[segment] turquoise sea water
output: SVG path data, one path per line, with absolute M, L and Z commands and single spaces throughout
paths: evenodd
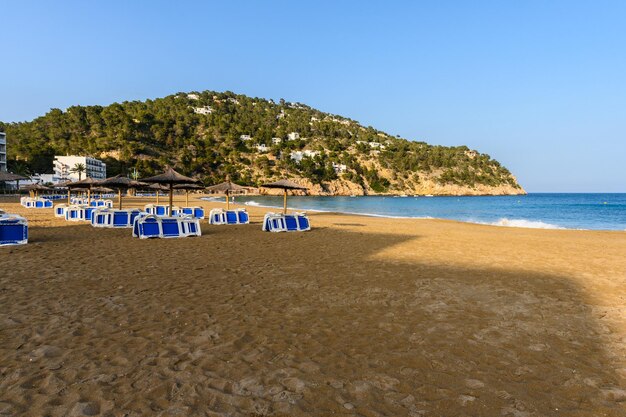
M 289 196 L 287 205 L 293 209 L 338 212 L 387 217 L 435 218 L 451 219 L 468 222 L 520 227 L 612 230 L 626 230 L 626 194 L 559 194 L 536 193 L 523 196 L 469 197 L 393 197 L 389 196 L 333 197 Z M 282 196 L 242 196 L 234 198 L 236 203 L 254 206 L 282 207 Z

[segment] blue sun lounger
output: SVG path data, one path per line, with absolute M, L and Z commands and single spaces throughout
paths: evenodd
M 19 200 L 21 205 L 27 208 L 53 208 L 53 201 L 49 200 L 50 199 L 38 198 L 23 197 Z
M 242 208 L 233 210 L 224 210 L 219 208 L 217 209 L 211 209 L 209 216 L 209 223 L 214 225 L 233 224 L 249 224 L 249 216 L 246 210 Z
M 79 205 L 71 205 L 66 208 L 65 213 L 65 220 L 70 221 L 82 221 L 86 219 L 85 211 L 86 207 Z
M 306 231 L 310 230 L 310 223 L 306 213 L 279 214 L 268 212 L 264 217 L 262 228 L 263 231 L 278 232 L 283 232 Z
M 142 239 L 155 238 L 173 238 L 195 236 L 201 236 L 201 232 L 199 220 L 190 216 L 180 217 L 167 217 L 152 215 L 136 216 L 133 226 L 133 237 L 138 237 Z
M 91 218 L 91 225 L 95 227 L 110 228 L 129 228 L 133 227 L 134 219 L 143 212 L 138 209 L 123 209 L 123 210 L 104 208 L 100 208 L 93 211 Z
M 149 204 L 145 206 L 145 209 L 146 213 L 158 216 L 169 216 L 169 205 L 161 205 Z M 173 207 L 172 209 L 173 213 L 177 213 L 178 210 L 181 210 L 177 207 Z
M 205 213 L 203 208 L 199 207 L 182 207 L 180 215 L 189 215 L 195 218 L 202 219 L 206 218 L 205 217 Z
M 24 217 L 17 215 L 0 212 L 0 246 L 9 246 L 26 244 L 28 241 L 28 222 Z
M 68 206 L 66 205 L 68 204 L 59 204 L 54 207 L 55 218 L 56 217 L 64 218 L 65 216 L 65 212 Z

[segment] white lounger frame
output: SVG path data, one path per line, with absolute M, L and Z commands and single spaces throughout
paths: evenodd
M 209 216 L 209 223 L 215 225 L 224 225 L 229 224 L 227 221 L 227 211 L 221 208 L 215 208 L 210 211 Z M 239 209 L 228 210 L 236 213 L 237 222 L 233 224 L 249 224 L 249 216 L 245 208 L 237 208 Z M 246 213 L 248 219 L 244 222 L 240 222 L 239 217 L 240 212 Z
M 140 239 L 159 238 L 172 238 L 196 236 L 201 236 L 201 228 L 199 219 L 190 216 L 174 217 L 157 216 L 155 215 L 150 214 L 136 217 L 133 226 L 133 237 L 139 237 Z M 154 224 L 158 227 L 158 232 L 156 235 L 152 236 L 139 235 L 137 232 L 142 224 L 148 222 L 148 221 Z M 164 230 L 163 226 L 164 220 L 172 222 L 175 221 L 178 227 L 178 235 L 172 236 L 164 234 Z M 193 224 L 196 232 L 191 230 Z
M 0 211 L 0 229 L 4 226 L 18 226 L 22 227 L 23 231 L 21 234 L 19 239 L 9 240 L 4 241 L 0 239 L 0 246 L 11 246 L 27 244 L 28 242 L 28 223 L 27 219 L 21 216 L 14 214 L 10 214 Z
M 291 216 L 300 217 L 304 217 L 307 219 L 308 227 L 304 228 L 300 228 L 300 222 L 296 219 L 297 230 L 288 230 L 284 214 L 278 213 L 269 212 L 265 214 L 263 221 L 262 228 L 263 231 L 278 232 L 309 231 L 311 229 L 310 225 L 310 221 L 305 213 L 298 212 L 289 214 Z M 272 227 L 272 220 L 276 220 L 277 227 Z M 268 220 L 270 223 L 270 229 L 267 228 Z

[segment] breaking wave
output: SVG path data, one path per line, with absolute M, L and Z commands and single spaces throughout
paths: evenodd
M 494 222 L 490 222 L 486 223 L 481 222 L 482 224 L 486 224 L 505 227 L 535 228 L 536 229 L 566 229 L 554 224 L 547 223 L 540 221 L 534 221 L 522 219 L 514 219 L 502 218 Z

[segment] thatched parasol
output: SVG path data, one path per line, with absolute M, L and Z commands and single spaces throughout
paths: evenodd
M 145 188 L 157 191 L 156 192 L 156 203 L 158 206 L 159 202 L 160 191 L 168 191 L 169 189 L 168 187 L 160 184 L 155 183 L 153 184 L 147 185 Z
M 53 188 L 66 188 L 68 196 L 67 197 L 67 202 L 68 206 L 70 204 L 71 196 L 71 191 L 69 187 L 67 186 L 72 182 L 70 181 L 65 181 L 63 182 L 58 183 L 54 185 L 53 184 Z
M 99 181 L 89 177 L 86 178 L 79 181 L 67 183 L 66 186 L 69 189 L 86 189 L 88 194 L 88 201 L 87 205 L 90 206 L 91 194 L 91 189 L 101 184 Z M 69 192 L 68 195 L 69 197 Z
M 116 176 L 108 178 L 99 182 L 99 185 L 102 186 L 111 187 L 117 189 L 118 195 L 119 209 L 122 210 L 122 190 L 126 190 L 130 188 L 136 188 L 148 185 L 137 181 L 133 180 L 120 174 Z
M 41 191 L 49 191 L 53 189 L 51 188 L 38 183 L 34 183 L 24 187 L 23 189 L 30 191 L 28 192 L 33 192 L 35 197 L 37 197 L 40 190 Z
M 278 189 L 282 189 L 284 193 L 284 207 L 283 211 L 286 215 L 287 209 L 287 190 L 300 190 L 305 191 L 309 189 L 289 180 L 283 179 L 272 183 L 262 185 L 262 187 Z
M 191 190 L 201 190 L 205 189 L 205 187 L 201 185 L 197 184 L 179 184 L 181 185 L 176 185 L 175 184 L 174 189 L 180 189 L 185 190 L 186 204 L 187 207 L 189 204 L 189 200 L 188 198 L 190 189 Z
M 0 172 L 0 182 L 11 182 L 15 181 L 16 183 L 16 189 L 18 190 L 20 189 L 19 185 L 19 181 L 22 180 L 26 180 L 30 178 L 24 176 L 7 172 L 1 171 Z
M 164 184 L 169 186 L 169 212 L 171 216 L 173 205 L 173 189 L 174 185 L 181 184 L 194 184 L 200 181 L 180 174 L 171 168 L 167 168 L 163 174 L 158 175 L 144 179 L 141 181 L 151 183 Z
M 226 181 L 213 186 L 207 187 L 207 190 L 213 192 L 223 193 L 226 195 L 227 211 L 229 208 L 229 204 L 230 200 L 229 196 L 231 191 L 239 191 L 246 190 L 246 187 L 241 186 L 230 181 Z

